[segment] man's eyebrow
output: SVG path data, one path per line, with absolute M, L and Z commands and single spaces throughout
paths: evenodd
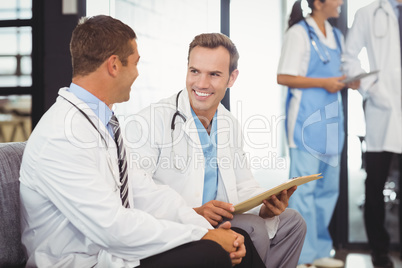
M 214 70 L 216 71 L 210 71 L 209 73 L 223 74 L 223 72 L 218 70 Z
M 219 70 L 212 70 L 214 71 L 209 71 L 207 72 L 211 74 L 212 73 L 221 74 L 225 73 Z M 189 66 L 188 69 L 197 70 L 198 72 L 199 69 L 195 67 L 191 66 Z

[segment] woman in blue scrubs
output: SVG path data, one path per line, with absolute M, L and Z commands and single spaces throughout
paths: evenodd
M 307 234 L 298 264 L 314 264 L 325 267 L 343 267 L 343 262 L 329 258 L 333 244 L 328 228 L 339 195 L 340 154 L 344 143 L 344 121 L 340 91 L 347 86 L 341 81 L 346 78 L 341 72 L 341 60 L 342 48 L 344 40 L 340 31 L 329 24 L 328 19 L 338 17 L 343 0 L 307 0 L 308 4 L 312 11 L 305 19 L 302 14 L 301 1 L 297 1 L 294 5 L 289 20 L 289 28 L 285 35 L 277 75 L 278 84 L 288 86 L 288 94 L 286 104 L 286 128 L 287 138 L 290 150 L 290 177 L 294 177 L 322 173 L 323 178 L 300 186 L 289 201 L 289 206 L 299 211 L 307 223 Z

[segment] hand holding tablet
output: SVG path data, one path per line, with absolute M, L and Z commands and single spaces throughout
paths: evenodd
M 366 73 L 362 73 L 358 75 L 351 77 L 349 77 L 345 79 L 342 81 L 340 82 L 347 84 L 364 78 L 378 73 L 379 71 L 380 70 L 376 70 L 371 72 Z

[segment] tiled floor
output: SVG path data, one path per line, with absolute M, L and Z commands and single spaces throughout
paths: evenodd
M 367 252 L 363 251 L 355 251 L 339 250 L 338 252 L 337 250 L 336 258 L 338 258 L 344 260 L 345 264 L 345 268 L 374 268 L 372 264 L 370 255 L 368 251 Z M 394 268 L 402 268 L 402 261 L 399 257 L 399 252 L 395 251 L 394 251 L 390 253 L 392 259 L 394 263 Z

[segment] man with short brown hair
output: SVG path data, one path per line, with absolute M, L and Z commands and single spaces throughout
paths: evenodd
M 133 30 L 118 20 L 103 15 L 81 20 L 73 32 L 70 46 L 74 73 L 70 87 L 60 89 L 56 103 L 44 114 L 28 141 L 23 157 L 20 174 L 22 241 L 28 255 L 27 267 L 138 267 L 229 267 L 239 263 L 245 267 L 251 264 L 249 257 L 242 261 L 246 253 L 243 236 L 229 229 L 230 224 L 218 229 L 213 229 L 210 224 L 188 207 L 179 195 L 166 187 L 156 186 L 146 171 L 127 169 L 127 159 L 118 121 L 111 109 L 113 104 L 128 100 L 132 84 L 138 76 L 137 64 L 140 58 Z M 251 243 L 247 254 L 254 252 Z

